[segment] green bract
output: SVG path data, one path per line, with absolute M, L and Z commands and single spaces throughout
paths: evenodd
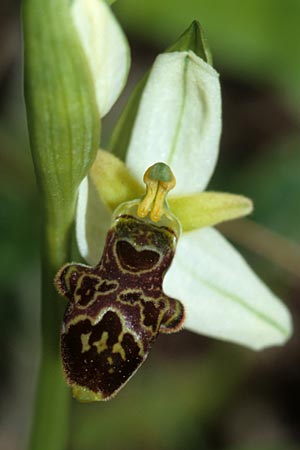
M 42 2 L 35 0 L 27 0 L 24 4 L 25 87 L 25 93 L 29 131 L 32 153 L 40 189 L 45 200 L 44 205 L 50 216 L 64 210 L 68 216 L 69 211 L 74 206 L 76 189 L 88 170 L 94 157 L 100 137 L 99 117 L 96 104 L 94 86 L 85 55 L 71 17 L 69 0 L 54 0 Z

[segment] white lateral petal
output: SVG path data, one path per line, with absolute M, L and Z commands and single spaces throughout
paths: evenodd
M 242 257 L 220 233 L 212 228 L 205 228 L 186 233 L 180 238 L 174 261 L 165 278 L 164 289 L 167 294 L 182 301 L 186 309 L 186 320 L 185 327 L 190 330 L 199 333 L 238 343 L 257 350 L 269 346 L 283 344 L 289 337 L 291 333 L 291 319 L 288 310 L 281 302 L 263 283 L 253 272 Z
M 75 26 L 79 34 L 80 39 L 88 60 L 95 85 L 96 97 L 101 118 L 107 113 L 115 102 L 124 86 L 127 78 L 129 67 L 129 47 L 125 36 L 117 21 L 106 2 L 102 0 L 74 0 L 72 4 L 72 14 Z
M 78 248 L 81 255 L 90 265 L 94 265 L 99 262 L 101 257 L 107 232 L 110 226 L 111 220 L 111 213 L 104 205 L 101 201 L 92 182 L 88 176 L 82 182 L 79 188 L 76 217 L 76 236 Z
M 175 195 L 187 194 L 202 191 L 207 184 L 215 167 L 218 154 L 221 125 L 221 99 L 219 77 L 215 70 L 192 52 L 163 53 L 157 57 L 154 64 L 142 96 L 132 135 L 126 160 L 127 165 L 137 179 L 142 179 L 145 170 L 154 163 L 160 161 L 167 163 L 172 168 L 177 180 L 177 184 L 174 190 Z

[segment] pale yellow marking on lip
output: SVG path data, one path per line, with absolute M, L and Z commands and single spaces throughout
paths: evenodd
M 107 342 L 109 335 L 107 331 L 104 331 L 101 336 L 101 338 L 99 341 L 93 342 L 93 345 L 97 348 L 97 353 L 101 354 L 100 353 L 108 348 L 107 343 Z
M 126 356 L 125 351 L 120 342 L 116 342 L 118 343 L 114 344 L 112 351 L 114 353 L 119 353 L 121 357 L 124 361 L 126 360 Z
M 100 392 L 94 392 L 91 390 L 83 386 L 75 385 L 73 386 L 72 387 L 72 393 L 74 398 L 81 402 L 89 402 L 105 400 L 104 395 Z
M 81 334 L 81 340 L 82 348 L 81 352 L 83 353 L 89 351 L 91 347 L 88 342 L 91 334 L 91 332 L 90 332 L 86 334 Z
M 111 366 L 113 366 L 113 360 L 111 356 L 110 355 L 107 359 L 108 364 Z M 114 367 L 110 367 L 108 370 L 109 373 L 112 374 L 115 372 L 115 368 Z

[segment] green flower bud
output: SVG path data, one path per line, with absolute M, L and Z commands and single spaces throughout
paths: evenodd
M 24 4 L 25 95 L 30 140 L 35 170 L 47 215 L 67 214 L 74 209 L 77 189 L 93 161 L 100 137 L 100 125 L 93 82 L 84 52 L 71 16 L 70 2 L 66 0 L 27 0 Z

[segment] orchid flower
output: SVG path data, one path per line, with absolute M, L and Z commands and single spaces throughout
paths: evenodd
M 31 448 L 65 448 L 65 422 L 68 412 L 67 396 L 62 378 L 58 350 L 61 303 L 55 301 L 53 279 L 56 273 L 56 288 L 68 301 L 61 331 L 61 346 L 64 365 L 74 369 L 74 376 L 83 378 L 74 384 L 66 377 L 77 399 L 87 401 L 108 399 L 131 376 L 146 357 L 154 338 L 163 329 L 165 333 L 180 328 L 185 311 L 184 327 L 195 332 L 245 345 L 254 349 L 283 344 L 291 334 L 291 318 L 285 306 L 256 276 L 232 246 L 212 227 L 222 221 L 240 217 L 251 212 L 253 203 L 244 197 L 225 193 L 204 192 L 215 167 L 221 130 L 221 107 L 219 77 L 213 67 L 199 24 L 195 22 L 167 52 L 158 56 L 150 72 L 136 88 L 116 126 L 109 147 L 110 153 L 97 149 L 100 138 L 101 119 L 108 113 L 124 86 L 129 68 L 129 52 L 126 38 L 109 6 L 112 0 L 46 0 L 26 0 L 23 7 L 25 67 L 25 95 L 30 142 L 43 208 L 42 322 L 43 326 L 42 354 Z M 118 297 L 119 312 L 106 292 L 118 289 L 118 278 L 107 280 L 101 278 L 107 268 L 102 262 L 93 268 L 77 263 L 65 264 L 71 257 L 71 233 L 78 190 L 76 225 L 78 247 L 85 261 L 95 265 L 100 259 L 106 232 L 110 229 L 112 212 L 126 202 L 143 196 L 142 176 L 159 188 L 160 184 L 153 176 L 153 167 L 162 167 L 168 172 L 168 189 L 174 186 L 173 170 L 178 182 L 169 197 L 169 208 L 181 224 L 182 232 L 174 259 L 162 285 L 153 287 L 161 296 L 158 321 L 145 325 L 146 313 L 141 312 L 143 304 L 140 297 Z M 121 301 L 136 304 L 140 335 L 126 325 L 135 322 L 127 308 L 127 318 L 122 312 Z M 171 264 L 176 245 L 170 244 L 160 261 L 167 255 Z M 93 381 L 106 384 L 106 390 L 93 389 Z M 101 294 L 107 303 L 100 305 L 101 313 L 92 309 L 101 303 Z M 148 335 L 147 348 L 142 345 L 142 333 Z M 157 309 L 154 296 L 147 306 Z M 167 208 L 163 194 L 160 212 Z M 176 328 L 172 314 L 177 313 Z M 108 338 L 111 352 L 107 356 Z M 73 326 L 78 334 L 69 331 Z
M 90 264 L 94 265 L 99 261 L 112 212 L 119 204 L 143 196 L 142 177 L 146 169 L 154 163 L 160 161 L 170 166 L 177 180 L 176 188 L 169 196 L 169 207 L 181 222 L 182 230 L 174 260 L 165 278 L 163 287 L 166 294 L 181 301 L 186 310 L 185 328 L 194 332 L 243 345 L 257 350 L 270 346 L 283 344 L 291 335 L 291 319 L 287 308 L 255 274 L 243 258 L 234 248 L 213 226 L 223 221 L 244 216 L 252 211 L 252 202 L 245 197 L 226 193 L 204 192 L 213 172 L 217 160 L 221 127 L 221 101 L 219 76 L 209 63 L 209 59 L 202 58 L 193 50 L 162 53 L 156 59 L 144 86 L 138 103 L 137 112 L 131 128 L 126 121 L 126 110 L 120 122 L 118 133 L 122 138 L 122 131 L 129 136 L 125 163 L 109 152 L 100 149 L 89 175 L 81 184 L 77 210 L 77 242 L 82 257 Z

